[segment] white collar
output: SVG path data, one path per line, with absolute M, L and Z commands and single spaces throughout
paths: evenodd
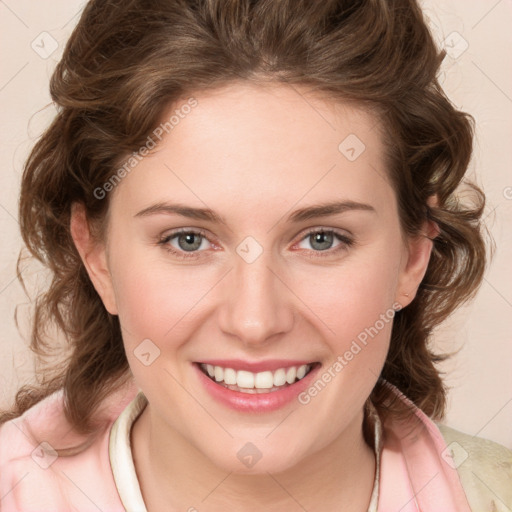
M 111 467 L 118 493 L 121 499 L 123 505 L 127 512 L 147 512 L 142 496 L 134 465 L 131 448 L 130 434 L 133 423 L 142 412 L 148 403 L 146 397 L 140 390 L 139 392 L 123 411 L 113 424 L 111 429 L 109 443 L 109 455 Z

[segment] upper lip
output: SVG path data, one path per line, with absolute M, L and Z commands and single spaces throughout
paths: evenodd
M 276 359 L 253 362 L 246 361 L 238 359 L 214 359 L 210 360 L 202 360 L 197 363 L 200 364 L 209 364 L 213 366 L 219 366 L 225 368 L 231 368 L 237 371 L 243 370 L 255 373 L 266 371 L 273 371 L 282 368 L 288 368 L 293 366 L 297 367 L 314 364 L 314 361 L 309 360 L 290 360 Z

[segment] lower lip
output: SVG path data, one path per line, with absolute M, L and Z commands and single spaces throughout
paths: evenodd
M 200 368 L 198 363 L 193 364 L 198 374 L 200 381 L 210 395 L 219 402 L 235 410 L 242 412 L 250 412 L 259 413 L 275 411 L 285 406 L 293 401 L 302 392 L 310 386 L 321 366 L 319 365 L 314 368 L 302 379 L 280 390 L 266 393 L 252 394 L 234 391 L 224 387 L 206 376 Z

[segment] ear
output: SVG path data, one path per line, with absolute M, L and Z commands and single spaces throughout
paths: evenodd
M 83 203 L 73 203 L 71 210 L 70 231 L 75 245 L 93 285 L 97 292 L 100 296 L 105 307 L 110 314 L 114 315 L 118 314 L 112 280 L 108 265 L 107 253 L 105 244 L 99 242 L 92 237 L 86 215 Z
M 439 226 L 433 220 L 425 220 L 419 234 L 413 237 L 409 237 L 405 254 L 404 262 L 400 272 L 397 290 L 398 296 L 394 299 L 404 307 L 410 304 L 414 298 L 427 270 L 433 246 L 433 242 L 440 232 Z M 430 197 L 427 203 L 429 207 L 434 207 L 438 205 L 437 195 Z

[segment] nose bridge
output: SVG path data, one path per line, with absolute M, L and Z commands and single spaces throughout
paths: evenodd
M 255 247 L 247 246 L 242 243 L 236 252 L 240 253 L 234 257 L 234 268 L 232 272 L 226 296 L 221 306 L 220 321 L 220 327 L 225 333 L 237 336 L 242 341 L 246 344 L 258 344 L 266 342 L 270 337 L 285 332 L 293 326 L 293 313 L 286 287 L 277 276 L 278 272 L 273 269 L 271 253 L 263 251 L 253 260 Z M 250 249 L 244 253 L 242 249 Z M 252 253 L 252 257 L 247 256 Z

